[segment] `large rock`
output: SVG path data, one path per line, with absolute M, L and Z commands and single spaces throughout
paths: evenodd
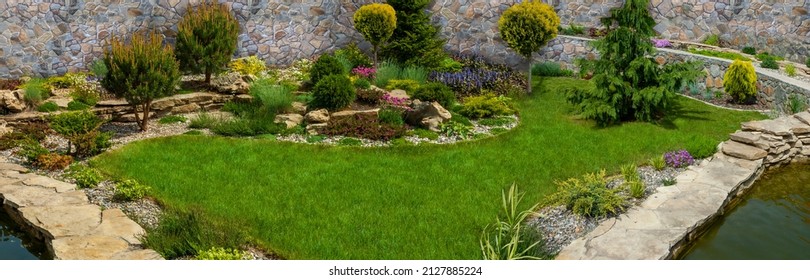
M 762 149 L 752 146 L 740 143 L 735 141 L 730 140 L 722 143 L 722 150 L 724 154 L 734 157 L 749 160 L 756 160 L 764 158 L 768 155 L 768 152 Z
M 9 127 L 7 127 L 7 122 L 4 120 L 0 120 L 0 137 L 1 137 L 13 131 L 13 128 Z
M 194 103 L 178 106 L 176 106 L 171 109 L 172 114 L 181 114 L 195 112 L 200 110 L 201 108 L 198 104 Z
M 22 97 L 25 94 L 20 90 L 12 91 L 6 90 L 2 90 L 0 93 L 0 106 L 5 109 L 12 113 L 18 113 L 24 111 L 27 107 Z
M 303 115 L 306 113 L 307 107 L 304 103 L 298 102 L 292 102 L 292 112 L 295 113 Z
M 310 135 L 317 135 L 319 134 L 319 130 L 324 128 L 328 126 L 328 124 L 326 123 L 320 123 L 316 124 L 308 124 L 306 128 L 307 133 Z
M 225 94 L 232 94 L 236 95 L 243 94 L 248 94 L 250 85 L 245 80 L 240 73 L 232 73 L 223 74 L 215 77 L 211 79 L 211 87 L 218 92 Z
M 317 110 L 306 113 L 305 118 L 307 122 L 311 124 L 326 123 L 329 121 L 330 117 L 329 113 L 327 109 L 320 109 L 318 110 Z
M 378 115 L 379 109 L 373 109 L 371 110 L 360 110 L 362 111 L 354 110 L 349 110 L 336 112 L 331 114 L 331 118 L 332 120 L 355 116 L 356 115 L 365 115 L 376 118 Z
M 451 113 L 436 102 L 422 102 L 418 100 L 414 100 L 411 107 L 414 109 L 406 114 L 406 122 L 411 125 L 418 126 L 437 132 L 440 131 L 440 125 L 453 117 Z
M 275 117 L 274 122 L 277 123 L 285 123 L 287 128 L 291 128 L 295 127 L 299 125 L 303 122 L 304 118 L 302 115 L 296 114 L 280 114 Z

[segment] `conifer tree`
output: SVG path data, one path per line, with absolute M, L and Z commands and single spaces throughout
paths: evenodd
M 396 28 L 389 40 L 389 42 L 382 50 L 384 57 L 392 59 L 401 64 L 412 65 L 417 65 L 429 68 L 437 67 L 446 55 L 443 50 L 444 40 L 439 38 L 439 29 L 435 26 L 431 24 L 431 16 L 426 10 L 431 1 L 429 0 L 388 0 L 387 4 L 391 5 L 396 11 Z
M 182 71 L 198 74 L 205 74 L 205 83 L 210 83 L 212 74 L 221 73 L 226 69 L 236 50 L 239 30 L 239 23 L 225 4 L 210 0 L 204 0 L 199 6 L 189 9 L 178 24 L 178 32 L 175 52 L 180 63 Z

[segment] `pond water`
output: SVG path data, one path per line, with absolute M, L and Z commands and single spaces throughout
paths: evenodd
M 32 238 L 20 229 L 16 223 L 0 207 L 0 260 L 27 260 L 50 259 L 44 244 L 38 240 Z
M 796 164 L 766 172 L 754 185 L 748 197 L 733 210 L 713 226 L 692 248 L 684 258 L 688 260 L 704 260 L 791 259 L 810 260 L 810 164 Z

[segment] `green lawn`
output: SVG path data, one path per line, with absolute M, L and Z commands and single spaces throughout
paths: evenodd
M 224 221 L 239 221 L 251 225 L 250 233 L 264 245 L 288 259 L 481 259 L 478 238 L 483 227 L 494 220 L 499 211 L 500 192 L 514 183 L 527 193 L 524 202 L 527 206 L 540 200 L 555 189 L 554 181 L 605 168 L 615 173 L 620 165 L 632 162 L 643 163 L 652 156 L 681 147 L 689 141 L 712 139 L 718 143 L 739 127 L 740 122 L 765 118 L 761 114 L 717 109 L 679 96 L 680 109 L 662 124 L 632 123 L 597 129 L 592 123 L 574 118 L 562 94 L 565 87 L 587 86 L 588 82 L 566 78 L 548 78 L 539 83 L 533 96 L 519 101 L 522 123 L 518 128 L 499 137 L 455 145 L 385 148 L 328 147 L 276 142 L 267 140 L 196 136 L 179 136 L 138 142 L 97 157 L 92 163 L 110 175 L 136 179 L 153 187 L 153 195 L 164 204 L 172 206 L 200 206 L 206 214 Z

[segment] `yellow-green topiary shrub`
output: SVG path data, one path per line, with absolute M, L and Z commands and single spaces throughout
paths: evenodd
M 557 36 L 560 20 L 552 7 L 539 1 L 526 1 L 514 5 L 509 8 L 503 13 L 498 22 L 498 27 L 501 38 L 505 41 L 507 45 L 521 55 L 530 60 L 532 55 L 546 45 L 549 41 Z M 531 75 L 529 75 L 529 92 L 531 92 Z
M 754 67 L 752 63 L 739 60 L 735 60 L 729 67 L 724 76 L 724 80 L 723 85 L 725 90 L 733 99 L 736 103 L 747 103 L 752 102 L 755 100 L 757 92 L 756 83 L 757 78 Z
M 265 62 L 255 56 L 250 56 L 248 57 L 240 58 L 232 61 L 230 64 L 231 71 L 237 72 L 243 75 L 253 75 L 255 76 L 267 70 Z
M 395 11 L 392 5 L 375 3 L 361 6 L 354 15 L 353 19 L 356 29 L 374 46 L 374 63 L 376 68 L 378 60 L 378 50 L 380 45 L 384 44 L 392 35 L 396 27 L 397 20 Z

